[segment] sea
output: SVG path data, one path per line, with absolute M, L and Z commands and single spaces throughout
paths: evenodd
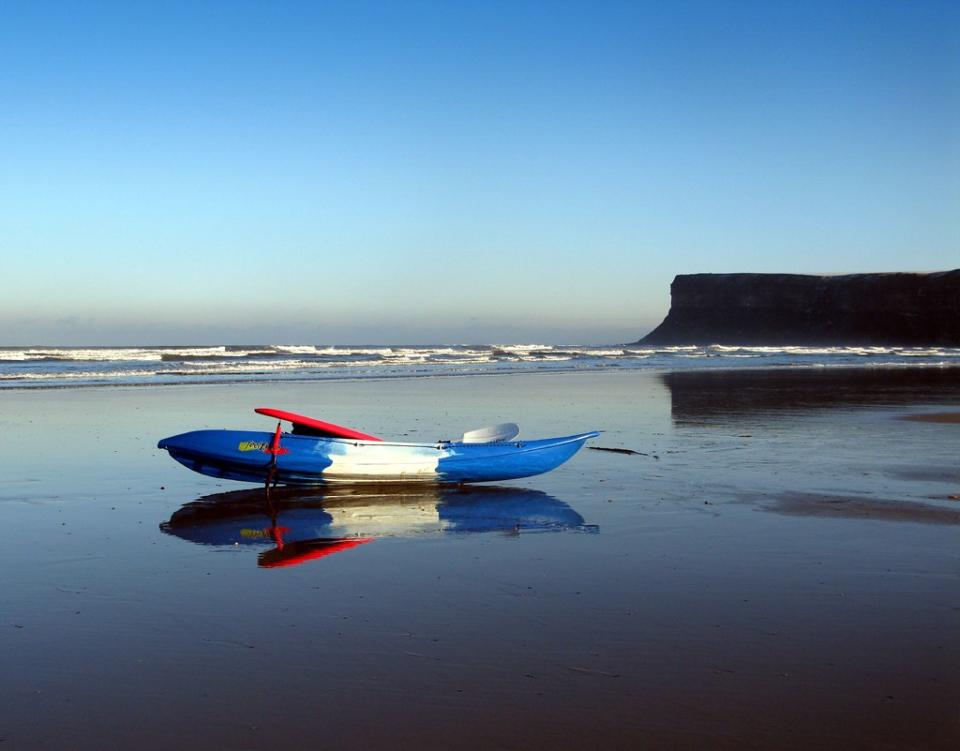
M 747 346 L 671 346 L 611 345 L 605 346 L 534 344 L 388 345 L 325 345 L 297 344 L 181 346 L 83 347 L 0 347 L 0 389 L 44 389 L 68 387 L 131 386 L 268 381 L 299 381 L 446 376 L 623 369 L 682 370 L 712 368 L 757 368 L 914 367 L 945 368 L 960 367 L 960 348 Z

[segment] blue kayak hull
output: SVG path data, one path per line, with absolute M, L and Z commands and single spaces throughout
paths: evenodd
M 596 432 L 540 440 L 485 443 L 438 442 L 429 444 L 369 441 L 283 434 L 281 444 L 283 453 L 275 457 L 269 453 L 274 434 L 259 431 L 199 430 L 165 438 L 157 444 L 185 467 L 212 477 L 259 483 L 270 481 L 283 485 L 309 486 L 337 482 L 410 482 L 465 483 L 501 481 L 537 475 L 554 469 L 572 457 Z

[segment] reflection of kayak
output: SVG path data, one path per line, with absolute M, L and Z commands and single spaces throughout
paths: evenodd
M 385 536 L 408 536 L 427 533 L 468 533 L 498 531 L 514 533 L 537 530 L 563 530 L 598 531 L 595 526 L 585 525 L 582 517 L 565 503 L 540 491 L 492 486 L 467 488 L 436 485 L 341 485 L 316 489 L 245 490 L 209 495 L 184 505 L 161 525 L 161 531 L 201 545 L 259 547 L 258 566 L 265 568 L 287 567 L 337 553 Z
M 167 450 L 174 459 L 197 472 L 220 478 L 289 485 L 316 485 L 331 482 L 387 482 L 410 481 L 449 483 L 498 481 L 535 475 L 552 470 L 573 456 L 595 432 L 537 440 L 516 440 L 517 426 L 508 424 L 466 433 L 461 440 L 426 443 L 390 442 L 350 429 L 276 410 L 260 409 L 263 413 L 293 422 L 293 433 L 282 433 L 278 424 L 276 433 L 229 430 L 200 430 L 165 438 L 157 446 Z
M 582 516 L 565 503 L 547 494 L 536 490 L 490 486 L 467 488 L 433 485 L 349 485 L 315 490 L 277 489 L 266 496 L 262 490 L 246 490 L 205 496 L 178 509 L 161 527 L 164 532 L 198 544 L 217 545 L 265 546 L 277 544 L 279 535 L 287 545 L 294 541 L 360 539 L 388 536 L 408 536 L 427 533 L 464 533 L 497 531 L 574 530 L 595 531 L 595 527 L 585 525 Z

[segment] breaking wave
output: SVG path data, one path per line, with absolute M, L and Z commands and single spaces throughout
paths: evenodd
M 586 346 L 531 344 L 404 346 L 247 345 L 143 347 L 0 347 L 0 388 L 40 388 L 93 385 L 134 385 L 256 380 L 307 380 L 554 371 L 614 368 L 648 368 L 668 370 L 726 367 L 805 367 L 896 366 L 960 367 L 960 348 L 745 346 L 693 346 L 647 347 L 639 345 Z

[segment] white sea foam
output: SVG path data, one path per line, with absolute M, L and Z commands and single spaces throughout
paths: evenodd
M 272 345 L 272 349 L 279 353 L 298 355 L 331 356 L 366 355 L 389 355 L 393 349 L 387 347 L 376 348 L 364 347 L 355 347 L 335 346 L 319 347 L 312 345 Z
M 0 349 L 0 361 L 15 361 L 48 360 L 118 362 L 149 361 L 160 361 L 165 356 L 200 357 L 223 357 L 238 358 L 257 353 L 270 352 L 270 349 L 228 350 L 226 346 L 214 347 L 167 347 L 145 348 L 136 347 L 122 348 L 28 348 L 20 349 L 8 348 Z
M 140 370 L 132 369 L 120 371 L 81 371 L 61 373 L 41 372 L 5 373 L 0 372 L 0 381 L 52 381 L 61 380 L 70 381 L 110 379 L 114 380 L 147 377 L 157 375 L 155 370 Z
M 155 350 L 136 348 L 99 349 L 65 348 L 31 348 L 18 350 L 0 350 L 0 360 L 26 361 L 51 359 L 81 361 L 159 361 L 161 357 L 160 353 Z
M 44 387 L 52 384 L 157 383 L 192 382 L 227 378 L 245 380 L 271 379 L 441 375 L 446 374 L 532 372 L 611 367 L 679 369 L 713 367 L 892 367 L 897 366 L 960 367 L 960 348 L 931 347 L 919 348 L 867 346 L 859 347 L 837 347 L 730 345 L 653 347 L 636 345 L 598 346 L 529 344 L 481 345 L 391 346 L 281 345 L 162 347 L 14 347 L 0 348 L 0 387 Z

